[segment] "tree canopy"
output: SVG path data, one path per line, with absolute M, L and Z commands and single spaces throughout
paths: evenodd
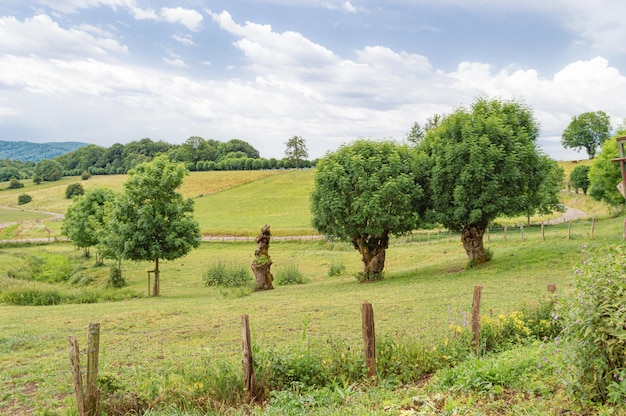
M 327 237 L 351 241 L 354 247 L 361 253 L 364 266 L 363 279 L 380 278 L 384 267 L 385 255 L 390 235 L 399 235 L 415 229 L 419 223 L 424 194 L 419 178 L 420 167 L 416 153 L 412 152 L 405 146 L 400 146 L 391 142 L 377 142 L 365 140 L 359 140 L 349 145 L 341 146 L 337 151 L 330 153 L 318 163 L 315 179 L 315 186 L 311 196 L 312 222 L 314 227 Z
M 584 195 L 586 195 L 590 184 L 589 179 L 589 173 L 590 167 L 585 165 L 579 165 L 574 168 L 570 174 L 570 182 L 572 187 L 577 190 L 580 189 L 582 190 Z
M 294 163 L 296 169 L 300 168 L 303 160 L 308 159 L 308 153 L 306 145 L 306 141 L 300 136 L 292 136 L 286 143 L 286 147 L 285 154 L 288 159 Z
M 176 190 L 181 186 L 188 171 L 182 164 L 170 162 L 166 155 L 159 155 L 150 162 L 140 164 L 129 172 L 130 178 L 124 183 L 124 192 L 118 200 L 112 213 L 111 224 L 111 233 L 116 237 L 111 241 L 118 245 L 117 250 L 118 257 L 135 261 L 155 261 L 153 295 L 159 296 L 159 259 L 172 260 L 181 257 L 200 245 L 200 231 L 198 223 L 193 217 L 193 200 L 184 198 Z
M 611 161 L 619 156 L 616 140 L 607 140 L 602 146 L 601 151 L 598 156 L 594 159 L 593 163 L 589 170 L 589 194 L 593 199 L 604 202 L 611 206 L 618 206 L 624 204 L 624 198 L 619 191 L 617 185 L 622 181 L 621 171 L 619 163 Z
M 571 122 L 564 131 L 562 135 L 562 144 L 564 148 L 581 149 L 585 149 L 590 159 L 593 159 L 597 150 L 611 135 L 611 128 L 610 119 L 608 115 L 602 111 L 586 112 L 572 118 Z
M 429 164 L 429 196 L 434 220 L 452 230 L 461 231 L 463 244 L 471 264 L 479 264 L 488 260 L 488 253 L 483 246 L 483 234 L 489 223 L 499 216 L 514 216 L 526 214 L 531 207 L 538 208 L 541 204 L 538 200 L 533 203 L 533 195 L 537 195 L 546 176 L 543 172 L 549 166 L 535 144 L 540 130 L 531 110 L 525 105 L 515 100 L 507 101 L 497 99 L 489 100 L 480 96 L 469 109 L 459 108 L 442 120 L 438 127 L 430 130 L 417 150 L 426 153 Z M 554 187 L 546 187 L 546 192 L 555 192 Z

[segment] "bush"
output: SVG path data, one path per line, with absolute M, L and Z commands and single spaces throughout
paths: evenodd
M 82 172 L 81 176 L 81 180 L 87 180 L 91 178 L 92 176 L 90 172 L 86 170 Z
M 555 319 L 563 319 L 563 339 L 564 359 L 562 372 L 566 384 L 571 392 L 582 401 L 607 402 L 619 405 L 626 404 L 626 328 L 624 324 L 626 320 L 626 280 L 623 275 L 626 268 L 626 255 L 624 247 L 615 247 L 597 251 L 574 272 L 573 294 L 564 297 Z
M 9 304 L 24 306 L 41 306 L 56 305 L 60 304 L 62 299 L 60 294 L 54 290 L 24 289 L 16 289 L 18 290 L 7 291 L 2 294 L 2 301 Z
M 111 266 L 110 269 L 109 278 L 107 284 L 112 287 L 117 288 L 125 287 L 126 283 L 125 279 L 122 275 L 121 269 L 115 266 Z
M 28 203 L 32 201 L 32 197 L 30 195 L 26 194 L 23 194 L 18 196 L 18 205 L 23 205 Z
M 328 273 L 328 277 L 338 276 L 344 273 L 346 269 L 345 263 L 340 259 L 333 259 L 331 262 Z
M 84 189 L 80 183 L 75 183 L 68 185 L 66 188 L 65 195 L 66 199 L 70 199 L 74 197 L 75 196 L 84 195 Z
M 23 188 L 24 186 L 24 184 L 14 177 L 12 177 L 9 184 L 8 189 L 16 189 Z
M 247 266 L 231 262 L 227 262 L 223 260 L 218 260 L 208 267 L 210 268 L 203 273 L 203 280 L 207 286 L 217 286 L 236 287 L 245 286 L 252 282 L 253 278 L 251 271 Z
M 276 280 L 277 284 L 282 285 L 303 284 L 305 279 L 295 263 L 288 263 L 283 267 L 278 269 L 276 273 Z

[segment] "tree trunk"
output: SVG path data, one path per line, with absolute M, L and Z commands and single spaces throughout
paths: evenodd
M 153 287 L 153 291 L 152 296 L 157 297 L 155 296 L 159 296 L 160 289 L 159 274 L 159 260 L 157 257 L 155 260 L 154 278 Z
M 388 247 L 388 234 L 386 233 L 380 236 L 374 236 L 364 235 L 353 238 L 353 246 L 361 253 L 364 266 L 363 275 L 361 281 L 362 282 L 381 279 L 385 261 L 386 254 L 386 250 Z
M 486 224 L 471 224 L 463 227 L 461 238 L 463 246 L 467 254 L 470 263 L 474 266 L 487 262 L 487 256 L 483 244 L 483 236 L 486 228 Z
M 258 246 L 255 252 L 255 258 L 252 263 L 251 268 L 254 274 L 256 282 L 256 291 L 270 290 L 273 289 L 273 276 L 270 270 L 272 263 L 271 258 L 268 253 L 271 236 L 270 227 L 269 225 L 265 225 L 261 230 L 261 232 L 256 239 Z

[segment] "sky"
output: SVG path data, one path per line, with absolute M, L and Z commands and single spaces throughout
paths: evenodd
M 192 136 L 225 141 L 235 138 L 247 141 L 265 157 L 284 158 L 286 140 L 296 135 L 305 139 L 311 160 L 359 138 L 404 140 L 415 122 L 423 125 L 429 117 L 467 107 L 478 97 L 520 100 L 531 108 L 542 129 L 537 143 L 543 152 L 557 160 L 586 159 L 586 154 L 561 147 L 561 134 L 573 117 L 587 111 L 605 111 L 616 128 L 626 117 L 626 2 L 617 0 L 255 0 L 1 0 L 0 5 L 0 140 L 55 141 L 79 141 L 106 146 L 147 138 L 177 144 Z

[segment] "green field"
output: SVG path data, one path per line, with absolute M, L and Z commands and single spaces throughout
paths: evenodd
M 596 223 L 594 240 L 590 239 L 591 221 L 574 221 L 568 239 L 568 223 L 545 227 L 545 242 L 539 226 L 524 227 L 524 242 L 519 228 L 510 227 L 505 241 L 502 228 L 493 228 L 485 242 L 495 255 L 493 261 L 476 269 L 465 270 L 467 260 L 458 235 L 432 230 L 393 240 L 387 254 L 385 279 L 376 283 L 358 284 L 354 276 L 362 269 L 358 253 L 347 243 L 308 241 L 273 242 L 270 248 L 274 274 L 295 264 L 307 282 L 260 293 L 242 293 L 224 288 L 204 286 L 202 275 L 216 260 L 227 260 L 249 267 L 256 247 L 255 242 L 205 243 L 184 258 L 161 264 L 161 297 L 148 297 L 147 271 L 153 264 L 123 262 L 127 287 L 118 290 L 104 288 L 111 262 L 100 268 L 67 243 L 36 246 L 0 247 L 0 295 L 17 289 L 56 290 L 63 294 L 94 292 L 109 294 L 123 293 L 123 300 L 85 304 L 63 304 L 51 306 L 17 306 L 0 304 L 0 414 L 76 414 L 68 354 L 68 336 L 76 336 L 82 349 L 86 346 L 86 326 L 92 321 L 101 323 L 100 377 L 142 397 L 154 408 L 150 415 L 204 414 L 193 412 L 193 406 L 208 399 L 200 393 L 217 367 L 241 369 L 241 315 L 249 314 L 255 353 L 264 356 L 335 347 L 337 354 L 359 355 L 361 350 L 361 303 L 371 301 L 375 313 L 377 339 L 399 342 L 418 340 L 426 345 L 440 341 L 452 325 L 460 325 L 470 312 L 474 285 L 483 285 L 483 313 L 494 317 L 534 306 L 546 295 L 547 284 L 557 284 L 559 294 L 566 294 L 576 265 L 583 261 L 595 247 L 622 243 L 622 218 L 611 219 L 605 215 Z M 312 187 L 313 171 L 290 171 L 237 180 L 230 176 L 231 185 L 212 191 L 208 184 L 226 181 L 227 175 L 211 182 L 213 173 L 192 174 L 185 194 L 196 199 L 196 215 L 205 234 L 255 235 L 263 224 L 269 223 L 277 235 L 311 234 L 307 193 Z M 361 385 L 335 387 L 349 396 L 326 412 L 323 406 L 299 407 L 283 397 L 285 411 L 270 403 L 257 409 L 223 403 L 222 414 L 402 414 L 403 409 L 416 408 L 412 400 L 432 401 L 439 414 L 573 414 L 577 414 L 562 388 L 552 386 L 550 391 L 522 388 L 491 396 L 435 391 L 422 381 L 403 386 L 384 380 L 376 389 Z M 21 280 L 14 277 L 34 263 L 57 262 L 70 261 L 73 273 L 91 277 L 92 282 L 60 283 Z M 70 180 L 54 186 L 25 188 L 29 193 L 41 192 L 41 199 L 65 189 Z M 345 264 L 346 272 L 329 278 L 328 271 L 333 264 Z M 121 190 L 121 177 L 107 182 Z M 532 349 L 518 353 L 535 356 L 538 350 Z M 56 211 L 42 202 L 39 209 Z M 54 197 L 49 206 L 62 206 Z M 620 409 L 607 409 L 620 415 Z

